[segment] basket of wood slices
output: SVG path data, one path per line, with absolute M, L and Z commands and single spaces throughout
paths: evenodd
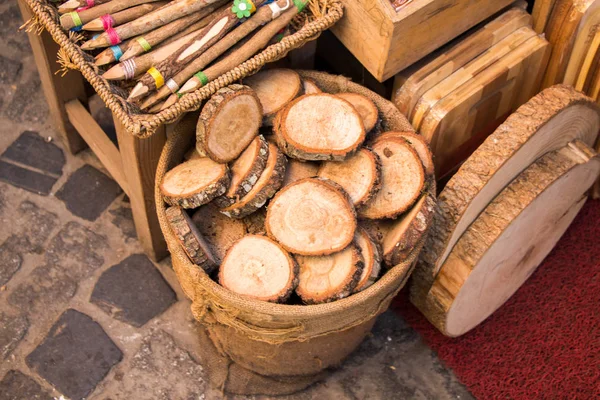
M 172 256 L 173 267 L 187 296 L 193 301 L 192 312 L 206 329 L 200 334 L 213 383 L 231 393 L 276 395 L 298 391 L 323 377 L 326 370 L 338 365 L 358 346 L 408 278 L 429 228 L 435 203 L 435 184 L 432 157 L 428 146 L 392 103 L 343 77 L 317 72 L 270 68 L 220 90 L 201 108 L 200 115 L 188 115 L 176 126 L 163 151 L 157 173 L 157 204 L 160 223 Z
M 147 137 L 154 133 L 161 125 L 174 122 L 186 112 L 197 110 L 201 103 L 221 88 L 257 71 L 267 63 L 282 59 L 288 52 L 315 38 L 342 17 L 343 10 L 340 0 L 70 0 L 58 2 L 43 0 L 24 0 L 35 15 L 28 23 L 30 29 L 45 28 L 60 46 L 58 58 L 66 73 L 69 68 L 79 70 L 126 129 L 138 137 Z

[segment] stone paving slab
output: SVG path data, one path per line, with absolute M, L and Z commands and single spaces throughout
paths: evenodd
M 0 160 L 0 180 L 6 182 L 23 189 L 42 195 L 48 195 L 51 191 L 53 186 L 56 182 L 58 178 L 42 174 L 38 172 L 26 169 Z
M 53 397 L 44 391 L 36 381 L 16 370 L 10 370 L 0 382 L 0 400 L 53 400 Z
M 65 158 L 62 150 L 53 143 L 47 141 L 36 132 L 30 131 L 24 131 L 16 141 L 11 144 L 1 157 L 48 173 L 59 177 L 62 173 L 62 169 L 65 163 Z

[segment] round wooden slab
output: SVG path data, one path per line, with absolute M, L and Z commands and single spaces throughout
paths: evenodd
M 246 232 L 246 226 L 242 221 L 229 218 L 221 213 L 217 207 L 213 204 L 208 204 L 199 208 L 192 216 L 192 220 L 202 235 L 211 246 L 218 263 L 224 258 L 226 253 L 235 242 L 245 236 Z
M 324 93 L 300 96 L 279 112 L 274 122 L 274 130 L 276 139 L 279 146 L 289 157 L 307 161 L 332 160 L 340 161 L 360 147 L 365 138 L 365 130 L 361 117 L 353 106 L 348 102 L 334 95 Z
M 332 161 L 323 163 L 318 172 L 318 176 L 329 179 L 337 183 L 347 192 L 356 208 L 366 203 L 379 191 L 381 184 L 381 162 L 377 154 L 365 148 L 361 148 L 358 152 L 341 162 L 336 162 Z
M 435 172 L 435 168 L 433 160 L 433 156 L 428 142 L 422 135 L 411 132 L 388 131 L 382 133 L 373 140 L 373 142 L 390 137 L 399 137 L 404 139 L 415 150 L 419 157 L 428 176 L 433 176 Z
M 274 117 L 278 111 L 297 97 L 303 92 L 303 83 L 298 73 L 289 69 L 268 69 L 260 72 L 243 80 L 243 82 L 255 91 L 262 105 L 263 111 L 263 124 L 267 125 L 271 125 Z
M 316 178 L 306 178 L 282 188 L 272 200 L 268 207 L 265 225 L 268 235 L 276 240 L 287 250 L 295 254 L 308 255 L 327 255 L 340 251 L 345 248 L 352 242 L 357 224 L 353 205 L 349 200 L 346 193 L 334 182 L 326 179 Z
M 322 93 L 322 91 L 314 81 L 310 79 L 303 79 L 303 84 L 304 94 L 311 94 Z
M 590 147 L 579 141 L 574 141 L 564 148 L 547 154 L 524 171 L 484 209 L 481 214 L 464 233 L 453 248 L 428 292 L 411 291 L 411 300 L 443 334 L 454 337 L 466 333 L 484 320 L 509 299 L 533 272 L 551 250 L 569 226 L 587 199 L 586 193 L 600 172 L 600 157 Z
M 365 229 L 358 227 L 355 234 L 355 243 L 361 252 L 362 258 L 363 256 L 364 266 L 360 278 L 354 290 L 355 293 L 363 290 L 372 285 L 378 278 L 381 271 L 381 253 L 378 246 Z
M 523 105 L 504 122 L 473 154 L 450 180 L 439 196 L 431 231 L 418 263 L 413 283 L 427 291 L 453 247 L 464 232 L 492 200 L 517 176 L 538 158 L 551 151 L 561 148 L 574 139 L 580 139 L 589 146 L 594 144 L 600 128 L 600 110 L 592 100 L 568 86 L 557 85 L 542 92 Z
M 335 94 L 339 97 L 349 102 L 357 111 L 361 117 L 365 128 L 365 132 L 370 132 L 376 125 L 379 119 L 379 112 L 377 108 L 373 102 L 368 98 L 362 95 L 355 93 L 345 92 L 347 93 L 341 93 Z
M 298 265 L 290 254 L 270 239 L 264 236 L 256 235 L 247 235 L 234 244 L 228 252 L 221 265 L 219 273 L 219 283 L 224 287 L 241 295 L 261 300 L 273 302 L 285 302 L 296 287 L 298 282 Z

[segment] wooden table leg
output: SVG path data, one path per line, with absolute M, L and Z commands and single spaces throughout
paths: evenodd
M 86 148 L 87 144 L 79 135 L 68 119 L 65 108 L 65 103 L 70 100 L 79 99 L 83 104 L 87 104 L 87 97 L 85 93 L 83 76 L 77 71 L 70 71 L 63 77 L 59 74 L 54 74 L 61 68 L 57 61 L 57 53 L 59 46 L 53 40 L 48 32 L 44 30 L 40 36 L 35 32 L 28 33 L 29 40 L 32 48 L 35 61 L 40 77 L 42 86 L 54 125 L 63 138 L 66 147 L 69 152 L 74 154 Z M 29 20 L 33 13 L 23 0 L 17 0 L 24 20 Z
M 168 252 L 158 221 L 154 196 L 155 176 L 157 166 L 160 155 L 166 141 L 166 135 L 164 126 L 148 139 L 140 139 L 127 132 L 125 128 L 117 118 L 113 118 L 117 134 L 123 169 L 127 181 L 132 211 L 138 237 L 147 255 L 154 260 L 158 261 L 167 256 Z

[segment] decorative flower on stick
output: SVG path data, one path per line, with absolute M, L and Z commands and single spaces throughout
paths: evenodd
M 232 7 L 232 12 L 236 14 L 239 19 L 251 17 L 249 16 L 257 9 L 251 0 L 234 0 L 234 3 Z

